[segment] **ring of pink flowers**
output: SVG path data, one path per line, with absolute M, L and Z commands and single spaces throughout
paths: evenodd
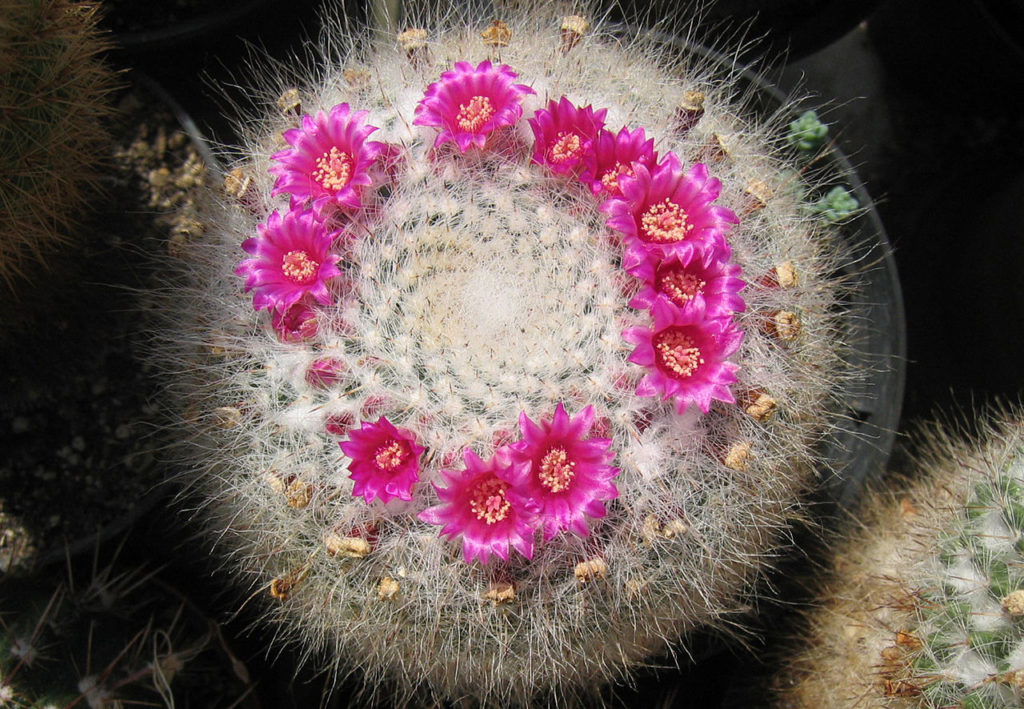
M 594 112 L 593 107 L 586 107 L 586 109 L 578 110 L 586 114 L 587 121 L 580 121 L 581 124 L 595 125 L 594 116 L 598 116 L 599 126 L 596 130 L 595 134 L 587 137 L 588 144 L 596 144 L 599 137 L 606 142 L 609 135 L 616 136 L 608 131 L 604 130 L 603 117 L 606 111 L 602 110 Z M 597 174 L 596 167 L 588 162 L 585 167 L 581 162 L 581 167 L 566 176 L 570 179 L 574 178 L 588 184 L 596 197 L 601 192 L 600 187 L 595 184 L 587 183 L 599 181 L 601 175 Z M 617 136 L 624 136 L 631 139 L 634 145 L 638 145 L 644 142 L 644 131 L 642 127 L 629 132 L 625 127 Z M 538 120 L 538 117 L 546 110 L 542 109 L 535 114 L 535 119 L 529 119 L 531 127 L 534 127 L 535 133 L 540 129 L 538 126 L 550 125 L 552 123 L 550 119 L 543 120 Z M 291 330 L 286 333 L 279 331 L 279 334 L 282 340 L 292 342 L 300 341 L 304 338 L 296 336 L 295 330 Z M 565 104 L 574 109 L 563 95 L 559 102 L 560 110 L 564 113 L 566 110 Z M 650 163 L 656 161 L 656 154 L 652 154 L 647 157 L 652 159 L 644 161 L 644 166 L 653 168 Z M 734 268 L 739 268 L 733 265 L 727 251 L 725 257 L 721 259 L 722 262 L 728 264 Z M 533 162 L 543 164 L 543 159 L 539 160 L 535 150 L 535 155 L 531 157 L 530 161 Z M 654 248 L 648 255 L 653 259 L 658 258 L 658 251 Z M 670 153 L 665 157 L 670 160 L 675 160 L 678 165 L 679 160 L 674 154 Z M 715 319 L 732 318 L 732 311 L 725 315 L 719 315 Z M 415 433 L 406 429 L 399 429 L 414 437 Z M 523 120 L 520 115 L 513 124 L 513 127 Z M 423 451 L 422 447 L 416 446 L 415 441 L 411 441 L 412 445 L 416 447 L 419 452 Z M 381 152 L 392 156 L 395 151 L 386 150 Z M 646 145 L 647 150 L 651 150 L 650 147 L 653 141 L 648 141 Z M 604 200 L 612 199 L 612 195 L 605 195 Z M 562 405 L 558 404 L 558 411 L 563 413 Z M 275 323 L 280 321 L 283 317 L 274 318 Z M 315 326 L 310 330 L 315 334 Z M 293 205 L 293 209 L 300 207 L 296 205 Z M 625 175 L 626 179 L 630 179 L 629 175 Z M 383 416 L 380 420 L 387 421 Z M 564 174 L 563 170 L 556 171 Z M 617 490 L 613 495 L 617 497 Z M 609 451 L 612 458 L 614 454 Z M 662 255 L 662 261 L 666 257 Z M 563 117 L 562 121 L 564 124 L 565 120 Z M 389 167 L 394 168 L 395 164 Z M 536 137 L 540 140 L 540 135 Z M 620 174 L 620 179 L 624 176 Z M 672 307 L 678 307 L 673 304 Z M 417 460 L 419 459 L 419 455 L 417 455 Z M 657 266 L 656 260 L 654 265 Z M 620 194 L 620 198 L 624 199 Z M 665 307 L 665 303 L 661 306 Z M 282 316 L 285 314 L 277 314 Z M 368 425 L 364 422 L 364 426 Z M 667 393 L 666 398 L 669 398 Z M 635 166 L 637 163 L 633 163 Z M 613 499 L 613 497 L 607 499 Z

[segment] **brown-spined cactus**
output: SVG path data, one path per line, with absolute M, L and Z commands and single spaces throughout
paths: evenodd
M 115 75 L 100 57 L 110 46 L 108 38 L 97 27 L 99 3 L 67 0 L 0 0 L 0 279 L 8 291 L 14 290 L 19 279 L 28 278 L 33 265 L 38 266 L 53 249 L 69 242 L 91 197 L 96 193 L 98 168 L 104 154 L 107 132 L 102 119 L 110 112 L 109 95 L 116 83 Z
M 784 666 L 776 678 L 777 708 L 852 707 L 990 709 L 1021 706 L 1024 696 L 1024 418 L 1019 408 L 985 416 L 973 438 L 936 422 L 921 430 L 909 456 L 908 478 L 867 498 L 846 533 L 837 538 L 833 565 L 817 601 L 782 655 Z

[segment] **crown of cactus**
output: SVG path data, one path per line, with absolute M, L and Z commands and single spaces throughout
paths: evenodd
M 113 73 L 98 57 L 110 47 L 107 38 L 97 29 L 99 3 L 64 0 L 1 0 L 0 9 L 0 104 L 3 108 L 3 129 L 0 133 L 0 278 L 13 290 L 16 277 L 25 276 L 29 264 L 44 260 L 48 251 L 69 240 L 72 227 L 77 222 L 96 186 L 96 170 L 102 156 L 106 132 L 100 119 L 111 111 L 107 99 L 115 83 Z
M 901 491 L 884 491 L 868 499 L 860 516 L 863 524 L 837 549 L 835 566 L 821 605 L 808 615 L 805 632 L 796 640 L 794 656 L 786 659 L 786 671 L 779 676 L 780 707 L 853 706 L 982 708 L 1020 706 L 1024 696 L 1024 428 L 1019 411 L 984 424 L 978 440 L 957 437 L 936 423 L 924 433 L 915 448 L 913 479 Z
M 191 244 L 181 283 L 168 289 L 166 345 L 159 355 L 182 402 L 194 490 L 233 572 L 268 595 L 267 615 L 310 655 L 325 651 L 336 672 L 362 668 L 369 691 L 387 691 L 390 702 L 450 696 L 525 705 L 542 695 L 564 701 L 617 677 L 690 630 L 730 627 L 751 607 L 761 574 L 778 553 L 799 498 L 825 463 L 816 450 L 842 379 L 844 287 L 833 276 L 843 256 L 837 228 L 808 209 L 803 194 L 827 188 L 797 179 L 784 119 L 777 126 L 742 107 L 707 57 L 590 27 L 583 17 L 530 12 L 479 25 L 455 14 L 332 59 L 340 24 L 328 24 L 325 47 L 309 77 L 264 76 L 268 112 L 244 123 L 243 155 L 226 176 L 227 195 L 207 213 L 206 237 Z

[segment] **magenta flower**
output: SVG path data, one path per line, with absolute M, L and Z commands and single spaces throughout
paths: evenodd
M 461 535 L 464 561 L 469 564 L 475 559 L 486 565 L 492 554 L 508 561 L 510 545 L 527 559 L 532 558 L 537 505 L 516 490 L 511 482 L 512 470 L 507 448 L 499 449 L 486 463 L 468 448 L 464 451 L 465 471 L 441 470 L 447 486 L 442 488 L 434 485 L 442 504 L 425 509 L 418 518 L 431 524 L 443 525 L 440 534 L 451 539 Z
M 522 115 L 521 102 L 526 95 L 536 93 L 530 86 L 513 83 L 517 75 L 508 65 L 492 66 L 490 61 L 484 60 L 475 68 L 467 61 L 456 62 L 453 70 L 442 73 L 440 80 L 429 85 L 415 110 L 414 124 L 441 128 L 434 147 L 453 141 L 464 154 L 471 144 L 482 149 L 490 135 L 499 128 L 514 125 Z
M 330 205 L 349 210 L 358 209 L 361 205 L 361 190 L 372 183 L 370 170 L 378 156 L 384 151 L 384 144 L 365 140 L 377 127 L 365 125 L 366 111 L 352 113 L 347 102 L 335 106 L 326 114 L 320 110 L 314 117 L 302 116 L 301 128 L 286 130 L 282 136 L 292 147 L 275 154 L 270 158 L 278 163 L 269 168 L 269 172 L 277 176 L 273 191 L 274 195 L 286 193 L 302 204 L 311 199 L 313 209 L 319 214 Z
M 594 196 L 621 197 L 622 193 L 618 183 L 619 177 L 623 175 L 630 177 L 634 175 L 633 163 L 639 163 L 649 168 L 653 167 L 657 162 L 657 155 L 654 149 L 654 140 L 646 138 L 644 128 L 639 128 L 631 132 L 624 126 L 617 135 L 605 130 L 600 131 L 594 144 L 594 148 L 580 179 L 591 187 Z
M 419 467 L 419 458 L 424 448 L 416 443 L 415 434 L 408 430 L 397 428 L 381 415 L 376 423 L 361 422 L 360 430 L 349 430 L 349 440 L 338 443 L 341 449 L 351 460 L 348 466 L 354 485 L 352 494 L 355 498 L 361 495 L 368 504 L 376 497 L 385 502 L 396 498 L 406 501 L 412 500 L 411 488 L 418 479 Z
M 291 210 L 282 217 L 277 210 L 257 227 L 259 235 L 242 242 L 243 250 L 254 257 L 242 261 L 235 270 L 235 274 L 245 276 L 245 291 L 254 290 L 253 305 L 256 310 L 267 308 L 283 312 L 308 294 L 324 305 L 331 304 L 331 296 L 327 286 L 327 281 L 342 275 L 336 265 L 340 257 L 330 252 L 330 247 L 339 232 L 329 232 L 311 210 L 297 211 Z
M 299 301 L 281 310 L 274 310 L 272 320 L 272 326 L 277 333 L 279 338 L 283 342 L 295 343 L 309 340 L 316 336 L 319 329 L 317 313 L 309 303 L 303 301 Z
M 718 258 L 714 249 L 706 246 L 696 248 L 684 256 L 678 253 L 662 259 L 644 247 L 635 243 L 627 248 L 622 261 L 623 268 L 644 282 L 642 288 L 628 304 L 635 309 L 649 309 L 660 295 L 678 307 L 685 308 L 702 302 L 706 318 L 721 317 L 745 310 L 744 299 L 737 294 L 746 284 L 739 276 L 742 270 L 739 266 Z
M 718 179 L 710 177 L 706 165 L 698 163 L 684 173 L 678 157 L 670 152 L 662 163 L 652 170 L 640 163 L 634 163 L 633 177 L 621 176 L 618 184 L 623 196 L 610 198 L 599 208 L 610 215 L 607 225 L 625 236 L 628 244 L 638 242 L 663 257 L 676 253 L 685 258 L 699 244 L 710 244 L 717 250 L 719 258 L 728 259 L 731 252 L 724 235 L 738 219 L 731 209 L 711 204 L 720 194 L 721 184 Z
M 679 309 L 664 298 L 657 298 L 651 309 L 654 320 L 653 330 L 643 327 L 626 328 L 621 336 L 636 346 L 628 360 L 649 369 L 637 385 L 636 394 L 642 397 L 660 396 L 674 399 L 677 412 L 682 413 L 692 402 L 707 414 L 714 399 L 732 404 L 735 400 L 728 386 L 736 381 L 735 372 L 739 366 L 725 360 L 739 348 L 744 334 L 728 318 L 706 318 L 702 304 L 695 303 L 693 307 Z
M 616 454 L 610 450 L 611 439 L 588 437 L 596 417 L 591 405 L 571 419 L 559 402 L 552 420 L 536 424 L 524 412 L 519 416 L 522 440 L 510 446 L 516 487 L 539 504 L 544 526 L 544 540 L 549 540 L 561 530 L 568 529 L 581 536 L 589 535 L 586 518 L 602 518 L 607 513 L 603 501 L 616 498 L 619 492 L 611 480 L 621 471 L 610 464 Z
M 527 119 L 535 135 L 533 162 L 547 166 L 552 172 L 562 175 L 576 173 L 593 154 L 595 142 L 599 132 L 603 127 L 607 109 L 601 109 L 595 112 L 592 106 L 577 108 L 564 96 L 557 102 L 551 99 L 547 108 L 538 110 L 533 118 Z

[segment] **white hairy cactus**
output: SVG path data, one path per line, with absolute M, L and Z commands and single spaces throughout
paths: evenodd
M 583 697 L 691 631 L 732 627 L 749 608 L 808 486 L 828 466 L 817 451 L 848 370 L 843 366 L 846 286 L 834 276 L 845 257 L 837 228 L 805 205 L 836 183 L 812 183 L 785 139 L 789 107 L 765 118 L 746 108 L 731 75 L 701 55 L 590 25 L 583 17 L 516 9 L 490 18 L 420 16 L 398 40 L 358 41 L 328 19 L 321 48 L 294 68 L 278 64 L 253 76 L 266 112 L 243 122 L 241 157 L 226 176 L 227 193 L 210 196 L 205 237 L 190 245 L 163 308 L 170 316 L 158 356 L 181 406 L 189 484 L 231 572 L 266 597 L 266 616 L 310 657 L 321 657 L 338 674 L 361 670 L 367 687 L 398 702 L 451 698 L 508 705 Z M 691 213 L 661 218 L 679 205 L 658 199 L 637 223 L 670 231 L 706 219 L 723 290 L 697 309 L 655 304 L 653 319 L 675 318 L 668 365 L 636 364 L 653 315 L 633 301 L 642 283 L 624 264 L 624 237 L 604 223 L 625 219 L 629 199 L 608 199 L 562 160 L 602 120 L 607 133 L 643 128 L 663 162 L 617 164 L 632 177 L 618 186 L 673 178 L 690 187 L 705 164 L 710 174 Z M 318 144 L 300 181 L 303 146 L 334 130 L 337 145 Z M 570 132 L 549 129 L 561 109 L 571 114 Z M 564 143 L 538 154 L 543 135 Z M 303 229 L 341 233 L 300 240 Z M 270 233 L 286 244 L 267 257 Z
M 922 430 L 908 460 L 914 462 L 909 479 L 867 498 L 858 514 L 857 527 L 836 545 L 834 566 L 819 600 L 783 657 L 784 668 L 776 679 L 779 707 L 864 706 L 900 708 L 962 707 L 968 709 L 1020 706 L 1024 696 L 1024 427 L 1019 409 L 981 418 L 980 434 L 973 439 L 937 422 Z

